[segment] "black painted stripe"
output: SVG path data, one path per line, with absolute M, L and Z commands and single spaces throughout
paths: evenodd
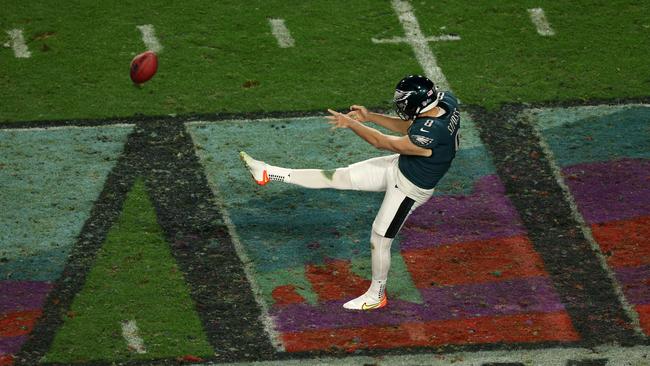
M 397 234 L 408 215 L 415 201 L 409 197 L 405 197 L 401 203 L 394 217 L 389 226 L 385 235 L 383 235 L 387 238 L 394 238 Z
M 159 223 L 165 232 L 173 254 L 185 276 L 209 341 L 214 348 L 219 362 L 250 361 L 268 358 L 275 353 L 261 320 L 261 310 L 256 302 L 244 270 L 221 214 L 213 203 L 215 199 L 210 189 L 202 167 L 195 152 L 193 143 L 183 124 L 170 125 L 164 123 L 144 124 L 144 133 L 150 138 L 141 154 L 148 163 L 147 186 L 153 197 Z
M 80 291 L 110 228 L 120 214 L 125 197 L 136 177 L 144 177 L 149 195 L 153 202 L 159 223 L 172 250 L 173 255 L 185 277 L 208 339 L 215 351 L 214 362 L 248 361 L 272 358 L 276 353 L 270 342 L 260 318 L 261 314 L 221 215 L 212 203 L 213 196 L 194 150 L 194 146 L 183 124 L 168 124 L 164 122 L 138 123 L 128 138 L 122 155 L 109 175 L 104 187 L 87 220 L 62 274 L 47 299 L 42 316 L 16 358 L 15 365 L 36 365 L 47 352 L 76 295 Z M 160 360 L 143 361 L 143 363 L 162 364 Z

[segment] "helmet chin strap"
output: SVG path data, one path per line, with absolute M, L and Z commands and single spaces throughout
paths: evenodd
M 424 113 L 431 110 L 432 109 L 438 105 L 438 99 L 427 106 L 421 109 L 418 114 Z
M 437 106 L 441 98 L 441 94 L 439 93 L 438 92 L 436 100 L 434 101 L 430 104 L 425 107 L 424 107 L 417 112 L 416 115 L 429 111 Z

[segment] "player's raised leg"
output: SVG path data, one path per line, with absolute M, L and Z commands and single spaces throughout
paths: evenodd
M 272 181 L 276 181 L 298 185 L 305 188 L 316 189 L 330 188 L 344 190 L 383 191 L 386 187 L 386 172 L 396 158 L 395 156 L 390 156 L 375 158 L 353 164 L 347 167 L 330 170 L 310 169 L 290 169 L 271 165 L 253 158 L 245 152 L 240 152 L 240 157 L 247 167 L 253 178 L 260 185 L 264 185 Z

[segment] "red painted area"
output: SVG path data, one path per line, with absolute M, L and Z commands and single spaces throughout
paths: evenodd
M 373 327 L 350 329 L 333 329 L 282 334 L 287 352 L 294 352 L 335 349 L 341 349 L 351 352 L 357 349 L 395 348 L 402 347 L 434 346 L 453 344 L 517 343 L 522 342 L 533 343 L 547 341 L 579 341 L 579 336 L 573 327 L 570 318 L 566 312 L 551 313 L 523 314 L 510 316 L 488 317 L 406 324 L 391 326 Z
M 275 302 L 275 305 L 285 305 L 305 302 L 305 300 L 302 296 L 297 293 L 295 286 L 291 285 L 283 285 L 275 288 L 272 292 L 272 296 Z
M 600 224 L 594 224 L 591 228 L 594 239 L 598 242 L 603 252 L 607 258 L 608 264 L 613 267 L 638 267 L 644 265 L 650 264 L 650 216 L 644 216 L 631 219 L 611 222 Z
M 646 335 L 650 335 L 650 304 L 646 304 L 644 305 L 637 305 L 635 308 L 639 316 L 640 324 L 642 329 Z
M 14 359 L 15 358 L 11 355 L 1 355 L 0 353 L 0 366 L 8 366 L 13 365 Z
M 25 335 L 30 333 L 36 321 L 42 314 L 41 310 L 35 310 L 31 311 L 27 311 L 10 313 L 0 316 L 0 337 L 11 337 Z
M 310 281 L 314 290 L 318 295 L 319 301 L 339 300 L 358 296 L 364 293 L 370 285 L 370 281 L 362 278 L 351 272 L 349 260 L 326 260 L 325 265 L 307 265 L 305 270 L 307 279 Z
M 515 237 L 491 239 L 402 252 L 402 255 L 411 274 L 415 285 L 419 288 L 426 288 L 438 285 L 453 285 L 471 283 L 491 282 L 516 278 L 535 276 L 546 276 L 542 259 L 534 250 L 529 240 L 521 235 Z

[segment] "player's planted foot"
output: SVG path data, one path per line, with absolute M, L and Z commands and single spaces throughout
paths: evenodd
M 356 310 L 369 310 L 378 309 L 384 307 L 387 303 L 387 298 L 385 294 L 379 301 L 376 297 L 366 294 L 359 297 L 349 301 L 342 306 L 347 309 Z
M 239 155 L 241 159 L 244 163 L 254 179 L 258 185 L 263 185 L 267 184 L 270 180 L 268 174 L 267 164 L 261 161 L 256 160 L 246 153 L 242 151 Z

